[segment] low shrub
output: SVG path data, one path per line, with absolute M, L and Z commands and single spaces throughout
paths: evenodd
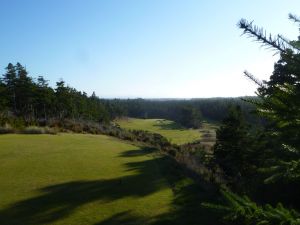
M 29 126 L 31 127 L 27 127 L 21 130 L 20 129 L 20 133 L 27 134 L 42 134 L 44 133 L 44 129 L 39 127 L 33 126 Z
M 46 127 L 42 128 L 44 129 L 44 133 L 46 134 L 50 134 L 54 135 L 58 133 L 59 131 L 59 130 L 55 128 Z
M 10 125 L 6 124 L 4 126 L 0 126 L 0 134 L 4 134 L 15 133 L 15 131 Z
M 41 127 L 33 126 L 29 126 L 31 127 L 27 127 L 21 130 L 20 129 L 20 133 L 25 134 L 55 134 L 58 132 L 55 129 L 47 127 Z
M 25 126 L 26 128 L 26 124 L 23 118 L 13 117 L 11 118 L 10 118 L 8 123 L 13 127 L 17 129 L 24 129 Z

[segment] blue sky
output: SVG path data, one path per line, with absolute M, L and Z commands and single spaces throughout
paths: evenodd
M 288 20 L 288 12 L 299 14 L 300 0 L 263 0 L 217 1 L 185 0 L 34 0 L 0 0 L 0 57 L 1 75 L 9 62 L 24 64 L 33 77 L 44 75 L 52 85 L 62 77 L 68 85 L 91 94 L 94 90 L 99 97 L 111 97 L 180 98 L 253 95 L 256 87 L 242 75 L 245 68 L 261 79 L 268 79 L 277 56 L 273 56 L 274 52 L 266 50 L 252 40 L 242 36 L 236 25 L 240 18 L 245 18 L 275 34 L 280 33 L 291 39 L 295 39 L 299 34 L 297 26 Z

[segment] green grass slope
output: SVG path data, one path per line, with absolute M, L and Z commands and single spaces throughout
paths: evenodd
M 200 207 L 201 201 L 209 202 L 216 199 L 216 193 L 202 184 L 195 182 L 183 175 L 182 170 L 172 159 L 150 149 L 137 147 L 103 135 L 62 134 L 56 135 L 0 135 L 0 225 L 35 225 L 39 224 L 64 225 L 178 225 L 186 224 L 191 225 L 205 225 L 216 224 L 216 215 Z
M 170 211 L 173 194 L 165 177 L 161 174 L 157 162 L 160 158 L 147 153 L 147 151 L 105 136 L 65 134 L 61 135 L 29 135 L 4 135 L 0 137 L 0 225 L 29 224 L 95 224 L 108 219 L 115 215 L 142 218 L 155 218 Z M 141 219 L 131 224 L 141 224 Z
M 214 143 L 215 132 L 214 129 L 216 128 L 210 125 L 211 124 L 204 123 L 203 128 L 199 129 L 188 129 L 184 128 L 176 123 L 172 121 L 163 119 L 146 119 L 128 118 L 125 119 L 121 119 L 114 121 L 118 124 L 123 128 L 127 129 L 146 130 L 151 132 L 160 134 L 165 137 L 170 141 L 175 144 L 180 144 L 178 145 L 184 144 L 198 140 L 206 141 L 204 137 L 208 134 L 212 134 L 213 138 L 208 141 Z

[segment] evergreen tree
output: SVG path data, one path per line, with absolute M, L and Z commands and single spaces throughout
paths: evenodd
M 271 36 L 267 38 L 264 32 L 245 20 L 241 20 L 239 26 L 248 34 L 256 38 L 264 44 L 273 48 L 280 52 L 280 58 L 274 67 L 274 71 L 269 81 L 260 82 L 246 71 L 245 75 L 255 81 L 259 86 L 257 93 L 260 100 L 252 102 L 256 105 L 259 115 L 267 119 L 269 123 L 265 131 L 266 142 L 265 151 L 269 154 L 265 164 L 266 170 L 274 173 L 265 181 L 269 182 L 281 179 L 288 179 L 300 181 L 300 59 L 299 48 L 300 40 L 292 41 L 288 41 L 280 35 L 276 37 Z M 300 23 L 298 18 L 290 14 L 290 19 Z
M 0 79 L 0 96 L 3 96 L 1 97 L 0 98 L 0 113 L 6 111 L 7 107 L 8 98 L 7 100 L 6 96 L 6 91 L 7 93 L 6 87 L 2 82 Z
M 246 123 L 241 110 L 240 106 L 236 106 L 230 108 L 228 116 L 223 120 L 222 124 L 216 133 L 217 140 L 214 149 L 214 156 L 217 162 L 223 170 L 226 175 L 232 178 L 239 179 L 243 176 L 248 175 L 251 170 L 250 168 L 250 164 L 253 154 L 251 147 L 252 142 L 249 134 L 248 133 L 249 127 Z
M 15 67 L 17 73 L 16 86 L 15 92 L 16 98 L 16 105 L 18 110 L 18 114 L 23 117 L 24 117 L 25 120 L 34 120 L 35 116 L 34 101 L 34 92 L 35 88 L 31 77 L 28 76 L 28 73 L 26 69 L 19 63 L 17 63 Z
M 4 84 L 6 85 L 6 89 L 7 93 L 6 95 L 8 98 L 10 108 L 12 108 L 15 113 L 17 112 L 16 99 L 16 82 L 17 76 L 15 66 L 11 63 L 9 63 L 7 67 L 4 69 L 6 69 L 6 73 L 4 74 L 2 79 Z
M 44 79 L 44 77 L 43 76 L 39 76 L 37 80 L 37 81 L 36 95 L 35 104 L 38 110 L 38 118 L 44 118 L 44 121 L 46 121 L 48 117 L 52 115 L 54 113 L 52 112 L 51 111 L 51 107 L 53 107 L 54 101 L 54 93 L 53 89 L 48 86 L 48 81 Z
M 250 100 L 257 108 L 257 113 L 264 118 L 268 122 L 261 136 L 260 144 L 253 149 L 256 154 L 264 153 L 264 160 L 260 171 L 269 173 L 268 177 L 264 180 L 266 184 L 276 183 L 276 185 L 268 185 L 268 192 L 272 193 L 272 200 L 279 202 L 275 208 L 270 205 L 260 206 L 246 197 L 240 197 L 229 192 L 222 192 L 228 203 L 227 205 L 205 205 L 226 212 L 225 220 L 229 219 L 231 224 L 258 224 L 275 225 L 279 224 L 296 225 L 300 224 L 300 215 L 295 210 L 286 208 L 280 203 L 282 194 L 285 195 L 284 202 L 290 206 L 293 206 L 299 209 L 300 183 L 300 47 L 300 39 L 293 41 L 289 41 L 280 35 L 274 36 L 267 36 L 265 31 L 242 19 L 238 25 L 245 33 L 280 53 L 280 60 L 275 64 L 274 71 L 269 81 L 265 81 L 261 82 L 248 72 L 244 74 L 260 86 L 257 91 L 258 100 Z M 300 24 L 300 19 L 290 14 L 290 19 Z
M 95 93 L 89 97 L 84 93 L 79 92 L 74 88 L 65 85 L 63 80 L 57 82 L 56 89 L 50 87 L 44 77 L 40 76 L 36 80 L 29 76 L 26 68 L 19 63 L 15 65 L 9 63 L 6 69 L 6 72 L 0 81 L 0 118 L 2 122 L 4 117 L 9 115 L 11 121 L 16 120 L 21 120 L 22 125 L 30 125 L 43 122 L 44 125 L 49 119 L 58 119 L 89 120 L 100 122 L 107 122 L 115 117 L 109 115 L 108 109 L 102 100 L 97 97 Z

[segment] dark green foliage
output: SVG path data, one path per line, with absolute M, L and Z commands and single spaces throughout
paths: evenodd
M 16 78 L 17 78 L 15 66 L 14 68 L 13 64 L 9 63 L 7 67 L 5 68 L 7 72 L 3 75 L 2 83 L 5 85 L 5 95 L 3 95 L 2 99 L 4 99 L 8 101 L 7 106 L 11 108 L 15 112 L 17 111 L 16 106 L 16 90 L 15 92 L 16 84 Z
M 115 106 L 115 112 L 119 116 L 121 115 L 130 117 L 141 118 L 160 118 L 165 119 L 172 120 L 176 122 L 185 127 L 192 128 L 196 128 L 200 127 L 203 119 L 202 115 L 201 110 L 197 108 L 195 104 L 190 101 L 180 100 L 154 100 L 136 99 L 132 99 L 124 100 L 117 99 L 113 100 L 109 100 L 110 104 Z
M 295 181 L 300 181 L 300 172 L 299 168 L 300 156 L 300 71 L 300 59 L 299 48 L 300 40 L 290 42 L 281 36 L 267 38 L 262 32 L 243 19 L 240 23 L 240 27 L 244 29 L 246 33 L 257 38 L 261 42 L 272 47 L 280 53 L 280 58 L 274 67 L 274 71 L 269 81 L 257 82 L 259 86 L 257 93 L 260 101 L 252 102 L 256 105 L 258 114 L 267 119 L 268 125 L 265 130 L 265 139 L 264 150 L 268 158 L 265 162 L 263 172 L 270 172 L 269 177 L 264 180 L 268 183 L 278 181 L 288 182 L 288 180 Z M 295 16 L 290 15 L 290 19 L 299 23 Z M 253 80 L 253 76 L 246 72 L 244 73 Z
M 151 118 L 155 119 L 160 118 L 174 121 L 186 127 L 200 127 L 203 120 L 215 121 L 219 122 L 223 119 L 227 113 L 229 105 L 235 105 L 237 104 L 241 106 L 242 110 L 245 114 L 246 120 L 249 122 L 259 124 L 263 122 L 250 112 L 255 111 L 255 107 L 247 102 L 242 100 L 239 98 L 209 98 L 207 99 L 192 99 L 188 100 L 182 99 L 128 99 L 124 100 L 120 99 L 107 100 L 105 101 L 112 109 L 108 111 L 115 116 L 124 116 L 138 118 Z M 245 99 L 256 99 L 252 97 L 248 97 Z
M 299 181 L 300 177 L 300 160 L 292 160 L 288 162 L 282 161 L 283 160 L 278 160 L 277 164 L 268 168 L 264 168 L 260 169 L 261 172 L 270 174 L 272 175 L 263 181 L 267 184 L 274 183 L 281 180 L 295 181 Z
M 0 109 L 1 109 L 0 111 L 4 111 L 7 107 L 8 99 L 6 97 L 7 90 L 5 89 L 7 88 L 1 81 L 0 79 L 0 96 L 5 96 L 5 97 L 0 98 Z
M 216 133 L 217 141 L 214 147 L 214 156 L 216 161 L 224 171 L 225 175 L 229 176 L 232 179 L 238 180 L 242 177 L 248 175 L 252 170 L 250 163 L 252 158 L 255 157 L 251 149 L 252 141 L 248 131 L 249 127 L 246 123 L 240 108 L 239 105 L 235 107 L 231 107 L 229 111 L 229 115 L 223 120 L 222 124 Z
M 202 119 L 202 115 L 201 115 L 200 111 L 199 111 L 192 107 L 183 107 L 179 109 L 178 117 L 176 120 L 181 124 L 187 127 L 190 127 L 197 128 L 201 126 Z
M 113 118 L 109 112 L 109 106 L 108 106 L 94 94 L 90 97 L 85 93 L 65 85 L 65 82 L 62 80 L 56 83 L 56 88 L 54 89 L 48 86 L 48 81 L 43 78 L 45 77 L 39 76 L 36 80 L 29 76 L 25 68 L 19 63 L 15 65 L 9 63 L 6 68 L 6 72 L 3 76 L 0 83 L 0 125 L 8 123 L 17 128 L 24 126 L 46 123 L 49 119 L 69 119 L 78 120 L 83 119 L 105 123 L 109 121 Z
M 274 207 L 268 204 L 264 206 L 260 206 L 251 200 L 246 196 L 241 197 L 229 191 L 223 190 L 222 189 L 222 193 L 227 204 L 224 205 L 207 203 L 202 204 L 204 207 L 213 209 L 214 210 L 221 211 L 226 213 L 224 220 L 228 222 L 228 224 L 251 225 L 300 225 L 300 214 L 294 210 L 284 208 L 282 204 L 278 203 L 276 207 Z
M 227 214 L 225 218 L 229 223 L 250 225 L 254 224 L 275 225 L 280 224 L 289 225 L 300 224 L 300 215 L 295 210 L 284 207 L 280 202 L 299 210 L 300 182 L 300 62 L 300 55 L 299 51 L 300 39 L 295 41 L 288 41 L 280 35 L 268 37 L 263 29 L 257 27 L 245 20 L 241 20 L 238 25 L 247 35 L 280 53 L 280 58 L 274 67 L 274 71 L 269 81 L 260 81 L 248 72 L 244 74 L 259 86 L 257 92 L 258 98 L 246 100 L 255 106 L 257 114 L 265 120 L 265 125 L 260 132 L 256 130 L 252 133 L 239 122 L 238 116 L 231 116 L 231 120 L 224 122 L 217 134 L 218 141 L 215 147 L 215 154 L 218 161 L 227 174 L 227 166 L 232 166 L 236 164 L 238 159 L 244 164 L 249 165 L 250 170 L 255 169 L 259 174 L 246 173 L 243 179 L 249 180 L 248 186 L 238 190 L 242 193 L 246 191 L 258 201 L 262 203 L 276 203 L 276 208 L 268 204 L 260 206 L 246 197 L 241 197 L 228 191 L 223 191 L 223 194 L 229 205 L 218 205 L 206 204 L 209 208 L 224 210 Z M 232 153 L 237 146 L 242 149 L 241 154 L 236 158 L 232 157 Z M 244 167 L 239 168 L 234 166 L 237 173 L 243 173 Z M 252 144 L 248 143 L 245 139 L 247 132 Z M 296 17 L 290 16 L 293 21 L 300 23 Z M 224 159 L 227 163 L 224 168 Z M 235 186 L 237 182 L 229 187 Z M 237 140 L 233 137 L 238 136 Z

